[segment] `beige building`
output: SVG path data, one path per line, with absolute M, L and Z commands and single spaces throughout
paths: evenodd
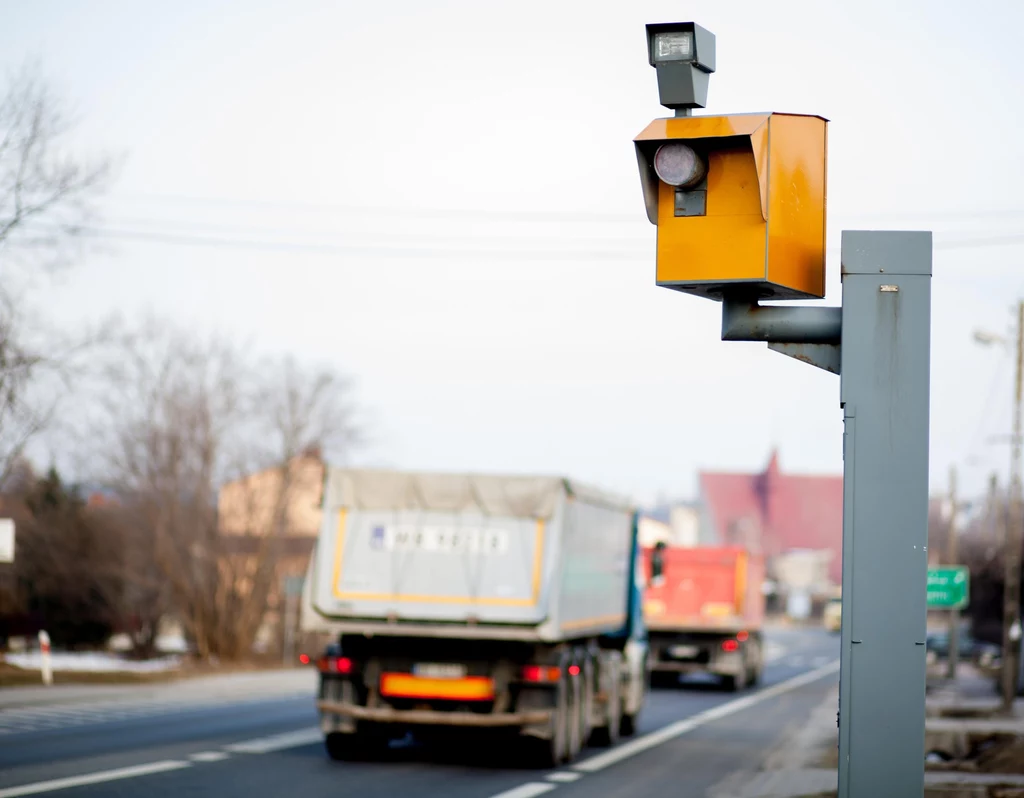
M 225 537 L 221 566 L 226 578 L 234 579 L 241 592 L 252 590 L 252 579 L 261 564 L 269 558 L 274 559 L 274 571 L 265 614 L 257 641 L 258 648 L 271 652 L 280 649 L 284 634 L 283 613 L 287 610 L 292 617 L 293 628 L 297 627 L 299 596 L 295 594 L 289 603 L 284 591 L 288 583 L 294 588 L 301 584 L 320 529 L 322 493 L 326 467 L 319 451 L 310 451 L 293 459 L 287 467 L 270 468 L 226 484 L 221 488 L 218 499 L 219 526 Z

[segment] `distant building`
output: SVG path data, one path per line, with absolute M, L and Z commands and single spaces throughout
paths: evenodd
M 700 514 L 697 505 L 691 502 L 663 502 L 657 506 L 643 513 L 641 517 L 639 536 L 641 545 L 648 546 L 661 539 L 669 545 L 687 547 L 697 546 L 699 542 Z
M 219 528 L 225 536 L 225 556 L 247 564 L 243 572 L 254 570 L 264 548 L 263 543 L 268 536 L 276 534 L 279 539 L 275 561 L 275 573 L 257 645 L 273 647 L 283 632 L 286 584 L 300 585 L 303 579 L 320 530 L 322 493 L 325 475 L 325 464 L 318 450 L 312 450 L 293 459 L 286 467 L 270 468 L 226 484 L 221 488 L 218 499 Z
M 841 475 L 815 476 L 785 474 L 781 471 L 777 452 L 773 452 L 766 468 L 759 473 L 700 472 L 699 480 L 701 514 L 700 539 L 702 545 L 742 545 L 765 555 L 769 573 L 782 592 L 803 591 L 817 596 L 833 591 L 841 584 L 842 563 L 843 479 Z
M 638 524 L 638 536 L 640 547 L 651 547 L 660 542 L 671 543 L 672 535 L 672 529 L 670 524 L 656 518 L 645 515 L 641 515 Z

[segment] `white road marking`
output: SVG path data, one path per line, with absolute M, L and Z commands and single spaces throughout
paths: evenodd
M 207 751 L 195 753 L 189 756 L 190 761 L 206 763 L 222 761 L 229 758 L 229 754 L 223 751 Z
M 563 771 L 550 774 L 546 777 L 549 781 L 561 783 L 571 783 L 581 778 L 582 774 L 573 772 Z
M 236 753 L 246 753 L 261 754 L 306 745 L 323 740 L 323 733 L 319 727 L 308 728 L 264 738 L 256 739 L 224 746 L 224 750 Z
M 765 644 L 764 651 L 764 659 L 766 664 L 771 664 L 780 660 L 786 655 L 787 649 L 783 646 L 773 641 L 769 641 Z
M 816 668 L 824 666 L 829 660 L 829 658 L 825 656 L 816 656 L 812 662 L 812 666 Z
M 7 788 L 0 789 L 0 798 L 14 798 L 81 786 L 96 784 L 182 769 L 191 767 L 189 762 L 175 760 L 167 760 L 146 764 L 64 778 Z
M 536 782 L 528 782 L 506 791 L 489 797 L 492 798 L 534 798 L 555 789 L 555 784 Z
M 839 661 L 835 660 L 827 665 L 744 697 L 718 706 L 687 719 L 674 723 L 598 755 L 586 759 L 574 766 L 574 770 L 586 773 L 593 773 L 669 741 L 689 732 L 698 727 L 736 713 L 760 703 L 816 681 L 839 670 Z

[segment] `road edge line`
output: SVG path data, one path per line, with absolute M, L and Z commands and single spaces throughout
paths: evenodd
M 817 681 L 838 671 L 840 660 L 834 660 L 829 664 L 748 695 L 704 711 L 692 717 L 668 725 L 608 751 L 586 759 L 572 766 L 572 770 L 584 773 L 593 773 L 679 737 L 703 725 L 726 717 L 758 704 Z

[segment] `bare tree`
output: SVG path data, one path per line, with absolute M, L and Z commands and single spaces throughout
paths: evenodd
M 37 65 L 28 65 L 9 77 L 6 89 L 0 99 L 0 244 L 5 254 L 16 248 L 42 249 L 58 258 L 72 240 L 81 235 L 84 226 L 95 213 L 94 201 L 110 177 L 111 163 L 107 158 L 85 159 L 71 151 L 67 142 L 75 129 L 75 122 L 66 105 L 54 92 L 43 78 Z
M 39 69 L 30 65 L 10 77 L 0 96 L 0 328 L 0 486 L 23 453 L 28 443 L 53 420 L 59 395 L 66 393 L 79 354 L 97 339 L 93 334 L 73 338 L 50 329 L 42 312 L 32 307 L 33 287 L 41 265 L 56 265 L 67 262 L 89 219 L 95 214 L 95 203 L 107 183 L 112 167 L 107 159 L 87 159 L 74 154 L 67 144 L 76 127 L 65 105 L 41 77 Z
M 301 493 L 309 502 L 309 454 L 319 447 L 338 452 L 355 441 L 349 383 L 328 371 L 302 369 L 293 361 L 258 361 L 236 347 L 217 339 L 204 340 L 159 322 L 152 322 L 108 370 L 102 441 L 109 478 L 131 497 L 139 525 L 150 537 L 154 564 L 169 585 L 189 637 L 202 658 L 239 659 L 249 655 L 276 582 L 281 546 L 295 521 L 295 497 Z

